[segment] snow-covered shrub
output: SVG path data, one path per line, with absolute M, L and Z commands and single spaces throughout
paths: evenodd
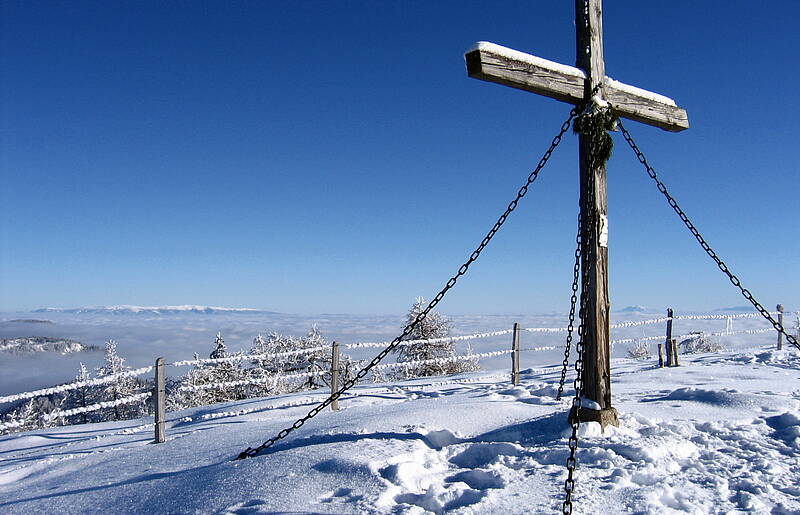
M 702 331 L 698 331 L 694 332 L 690 332 L 690 337 L 683 340 L 678 344 L 678 348 L 681 354 L 691 354 L 717 352 L 724 350 L 726 348 L 722 344 L 708 336 Z
M 630 358 L 640 360 L 646 360 L 651 358 L 652 354 L 648 345 L 647 342 L 641 341 L 637 341 L 627 349 L 627 356 Z
M 0 434 L 5 434 L 28 431 L 44 428 L 52 427 L 63 424 L 64 420 L 58 417 L 51 416 L 51 414 L 63 408 L 64 395 L 58 395 L 46 396 L 32 398 L 17 408 L 4 415 L 0 421 Z
M 98 398 L 93 400 L 98 402 L 102 401 L 106 402 L 115 401 L 143 392 L 147 389 L 147 384 L 130 376 L 123 376 L 101 386 L 98 393 Z M 147 413 L 146 402 L 144 400 L 131 403 L 117 405 L 97 411 L 97 420 L 101 421 L 114 420 L 121 420 L 140 417 Z M 119 375 L 130 370 L 130 367 L 124 364 L 124 359 L 117 352 L 117 343 L 113 340 L 107 340 L 104 362 L 96 371 L 97 378 Z
M 477 370 L 479 366 L 476 359 L 452 360 L 456 355 L 454 341 L 450 340 L 425 342 L 398 347 L 398 362 L 410 364 L 406 367 L 400 368 L 399 377 L 403 378 L 442 375 Z M 450 321 L 437 312 L 432 311 L 416 325 L 412 331 L 404 340 L 430 340 L 446 338 L 450 330 Z M 409 311 L 406 318 L 406 325 L 413 323 L 426 307 L 426 302 L 422 297 L 418 297 Z M 437 360 L 432 363 L 414 363 L 420 361 L 428 361 Z

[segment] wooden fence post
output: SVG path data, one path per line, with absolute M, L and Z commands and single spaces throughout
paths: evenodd
M 781 303 L 777 305 L 778 316 L 777 320 L 779 324 L 783 327 L 784 313 L 784 307 Z M 778 330 L 777 350 L 782 350 L 783 344 L 783 334 Z
M 663 345 L 662 343 L 658 343 L 658 352 L 659 364 L 659 368 L 663 368 L 664 366 L 664 362 Z
M 667 316 L 668 318 L 666 326 L 666 336 L 665 343 L 667 358 L 667 366 L 673 366 L 672 332 L 673 312 L 673 308 L 667 308 Z
M 331 393 L 338 391 L 339 387 L 339 344 L 335 340 L 332 344 L 331 376 Z M 331 407 L 332 411 L 339 411 L 338 398 L 334 398 L 331 403 Z
M 154 398 L 155 439 L 154 443 L 165 443 L 165 433 L 165 362 L 163 356 L 156 359 L 155 367 Z
M 512 350 L 512 385 L 519 385 L 520 381 L 520 327 L 518 323 L 514 323 L 513 329 Z
M 677 339 L 671 339 L 671 344 L 673 352 L 673 366 L 677 367 L 679 365 L 678 352 L 678 348 Z

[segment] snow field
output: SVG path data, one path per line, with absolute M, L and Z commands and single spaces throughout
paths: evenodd
M 559 371 L 555 366 L 541 370 L 525 369 L 520 386 L 510 386 L 506 369 L 359 387 L 341 400 L 341 412 L 326 411 L 261 456 L 243 461 L 231 461 L 245 446 L 257 444 L 288 425 L 324 398 L 326 392 L 308 392 L 194 408 L 169 414 L 166 444 L 152 446 L 152 427 L 149 419 L 56 428 L 0 437 L 0 513 L 107 513 L 110 507 L 117 513 L 268 513 L 273 512 L 362 513 L 553 513 L 560 509 L 565 471 L 568 400 L 554 401 Z M 621 415 L 621 427 L 601 433 L 596 423 L 581 426 L 576 506 L 579 513 L 800 513 L 800 355 L 792 351 L 757 350 L 681 357 L 683 366 L 666 370 L 633 360 L 614 360 L 614 402 Z

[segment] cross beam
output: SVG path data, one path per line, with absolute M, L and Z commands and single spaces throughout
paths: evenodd
M 585 72 L 579 68 L 565 65 L 488 42 L 477 42 L 465 55 L 468 73 L 470 77 L 500 84 L 550 97 L 567 103 L 576 104 L 584 102 L 584 84 L 587 77 Z M 674 132 L 678 132 L 687 129 L 689 125 L 687 113 L 670 98 L 619 82 L 606 75 L 603 86 L 604 98 L 613 105 L 617 114 L 623 117 Z
M 601 85 L 597 96 L 610 102 L 617 115 L 673 132 L 689 128 L 687 112 L 667 97 L 616 81 L 605 75 L 603 48 L 602 0 L 576 0 L 576 67 L 561 64 L 487 42 L 476 43 L 465 55 L 468 76 L 539 94 L 572 104 L 587 103 L 596 86 Z M 616 423 L 616 412 L 611 405 L 610 336 L 610 303 L 608 287 L 608 247 L 607 186 L 605 163 L 591 170 L 589 163 L 589 141 L 587 136 L 580 135 L 580 205 L 583 220 L 596 220 L 595 226 L 588 228 L 594 236 L 582 242 L 581 272 L 588 290 L 586 319 L 582 321 L 586 326 L 584 346 L 583 396 L 597 402 L 599 409 L 581 409 L 581 419 L 599 421 L 603 426 Z M 593 203 L 594 213 L 588 212 Z

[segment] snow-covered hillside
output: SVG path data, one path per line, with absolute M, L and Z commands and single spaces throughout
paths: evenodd
M 69 339 L 34 336 L 30 337 L 6 338 L 0 340 L 0 352 L 15 354 L 33 354 L 45 352 L 50 352 L 66 354 L 95 351 L 100 349 L 94 346 L 87 346 L 77 341 Z
M 526 371 L 521 386 L 511 387 L 505 369 L 360 387 L 341 401 L 342 411 L 323 413 L 261 456 L 243 461 L 231 461 L 243 448 L 260 443 L 307 412 L 324 393 L 304 393 L 204 407 L 169 414 L 167 444 L 151 445 L 152 429 L 148 419 L 53 429 L 0 437 L 0 511 L 7 513 L 265 513 L 278 512 L 351 513 L 551 513 L 559 511 L 565 474 L 567 402 L 554 401 L 557 367 Z M 594 423 L 582 426 L 576 508 L 581 513 L 738 513 L 799 513 L 800 505 L 800 356 L 796 351 L 764 351 L 684 356 L 680 368 L 660 369 L 637 361 L 617 359 L 614 363 L 615 404 L 621 415 L 621 427 L 602 436 Z

